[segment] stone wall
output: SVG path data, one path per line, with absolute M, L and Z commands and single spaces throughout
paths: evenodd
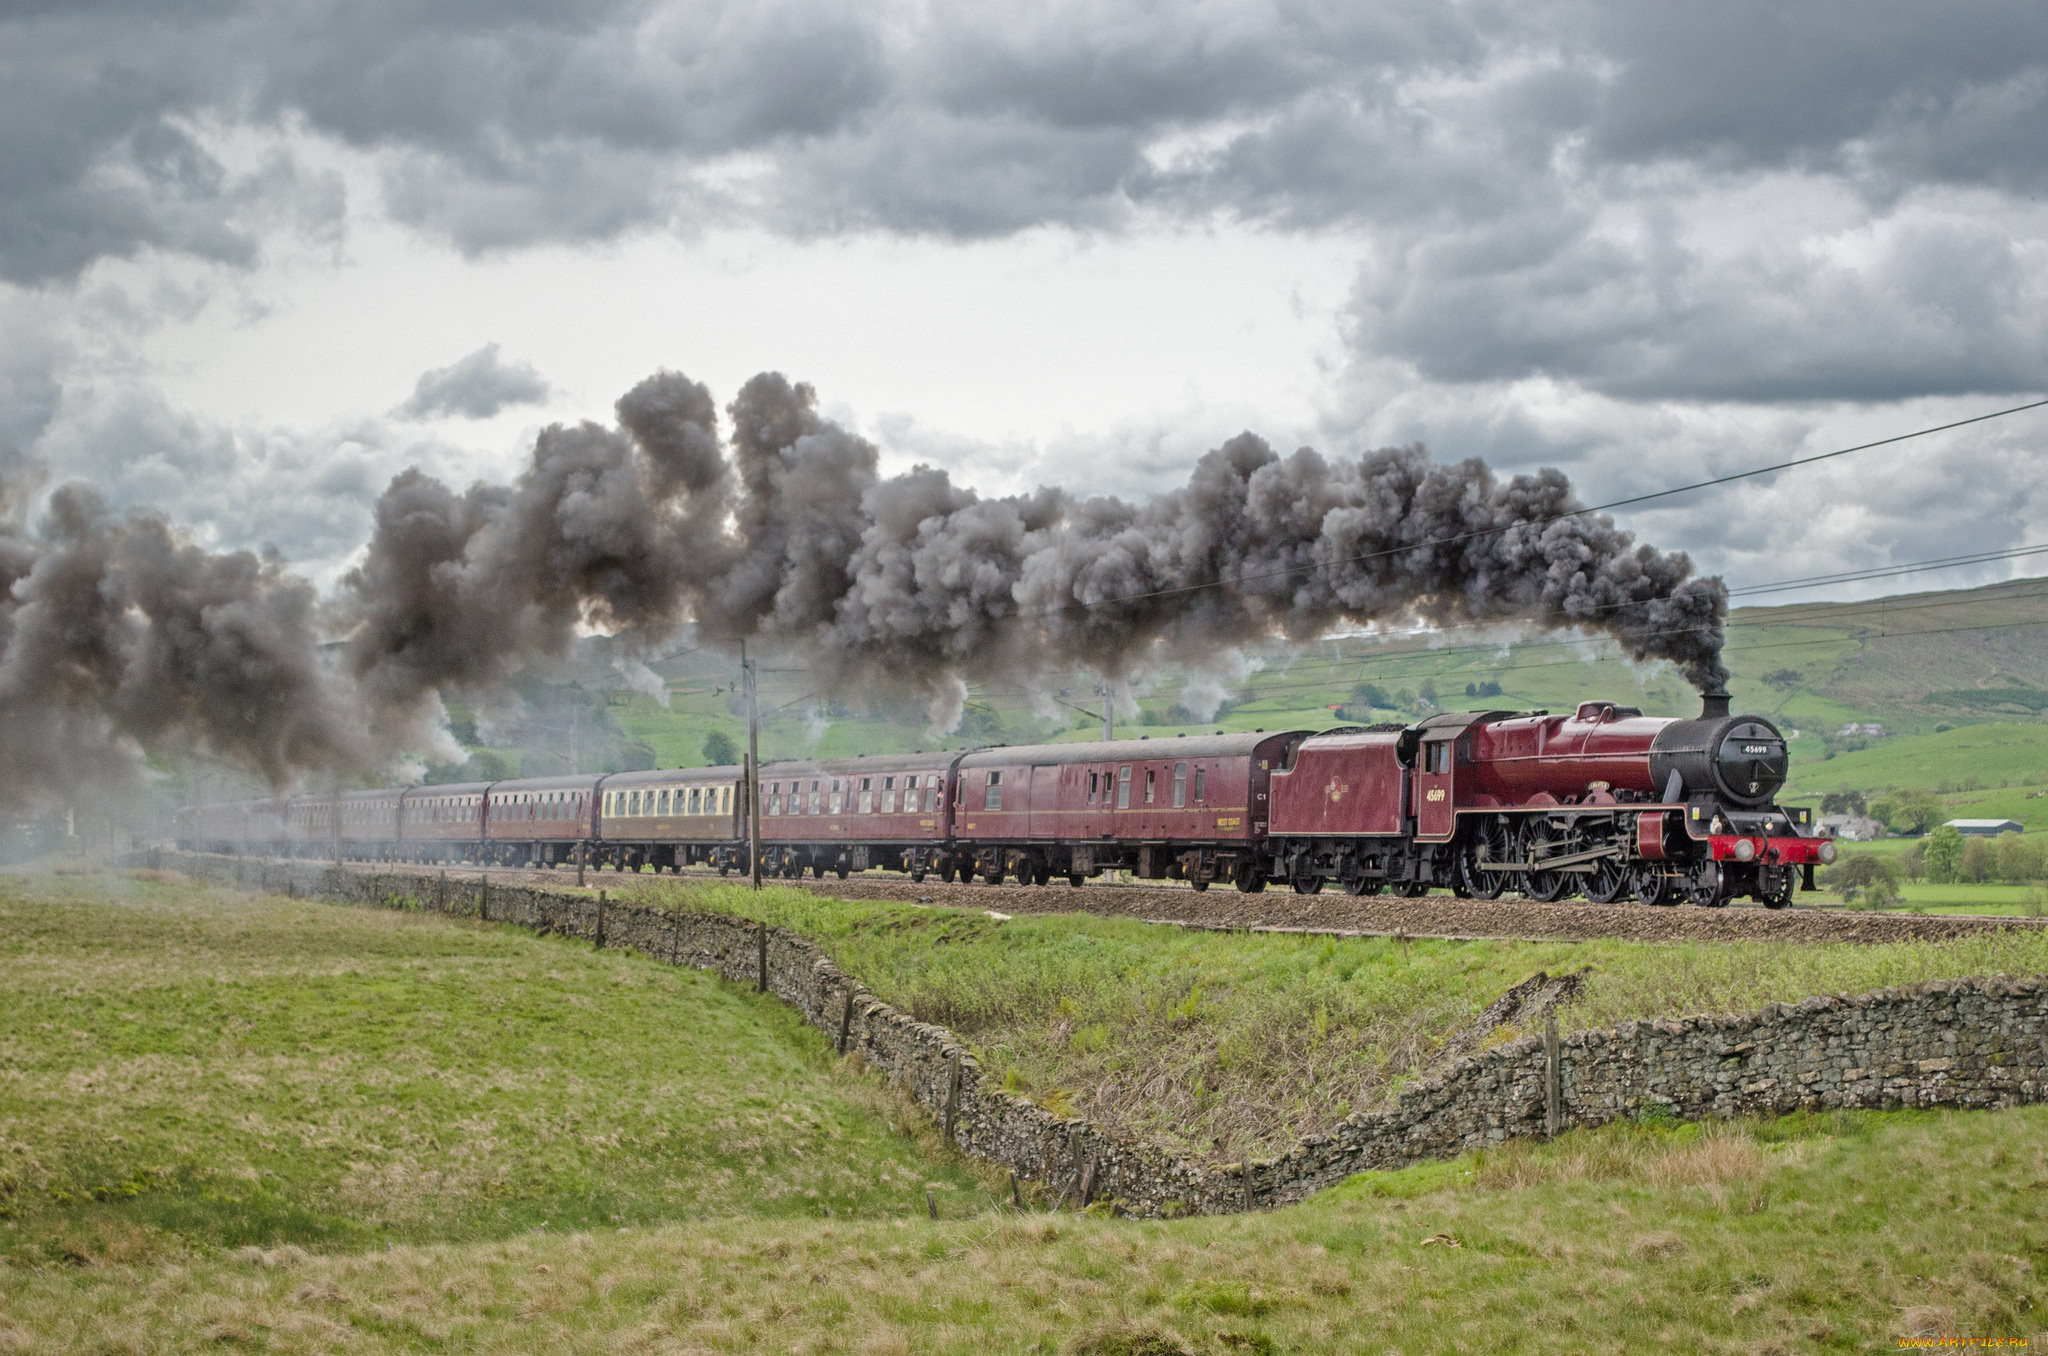
M 1662 1107 L 1681 1119 L 1783 1113 L 1802 1108 L 1999 1107 L 2039 1101 L 2048 1078 L 2048 981 L 1998 978 L 1939 982 L 1859 996 L 1814 998 L 1748 1015 L 1630 1023 L 1617 1029 L 1522 1041 L 1463 1059 L 1401 1093 L 1392 1107 L 1354 1115 L 1275 1158 L 1218 1166 L 1111 1136 L 1085 1121 L 1057 1115 L 999 1087 L 951 1032 L 900 1013 L 839 970 L 817 945 L 794 933 L 729 915 L 668 912 L 591 895 L 487 882 L 480 876 L 407 868 L 373 870 L 160 851 L 131 859 L 224 883 L 385 907 L 414 907 L 517 925 L 708 970 L 768 992 L 795 1007 L 843 1051 L 856 1052 L 926 1107 L 962 1151 L 1044 1184 L 1050 1195 L 1071 1201 L 1112 1200 L 1134 1214 L 1218 1213 L 1296 1201 L 1359 1171 L 1398 1167 L 1549 1132 L 1549 1126 L 1595 1125 Z

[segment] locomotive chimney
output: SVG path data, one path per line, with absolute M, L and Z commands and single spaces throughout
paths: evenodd
M 1727 717 L 1730 713 L 1731 697 L 1726 688 L 1716 688 L 1702 693 L 1703 701 L 1702 719 L 1715 719 Z

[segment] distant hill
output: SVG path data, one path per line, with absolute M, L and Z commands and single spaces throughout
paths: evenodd
M 1796 790 L 1858 788 L 2020 783 L 2048 770 L 2048 579 L 1853 603 L 1741 608 L 1731 615 L 1727 651 L 1737 708 L 1771 715 L 1794 736 Z M 1653 714 L 1692 714 L 1699 698 L 1667 665 L 1629 665 L 1605 643 L 1495 629 L 1390 638 L 1350 635 L 1257 653 L 1250 676 L 1220 681 L 1176 667 L 1154 675 L 1137 691 L 1138 715 L 1119 718 L 1118 733 L 1161 737 L 1215 730 L 1318 728 L 1367 719 L 1413 719 L 1431 709 L 1565 709 L 1593 696 L 1627 701 Z M 988 683 L 972 692 L 961 728 L 938 735 L 915 700 L 890 697 L 871 707 L 819 699 L 800 664 L 768 654 L 760 660 L 764 756 L 839 756 L 973 745 L 1101 737 L 1095 675 L 1076 672 L 1035 691 Z M 600 639 L 550 678 L 599 697 L 605 724 L 667 766 L 700 763 L 706 736 L 720 732 L 743 746 L 745 725 L 735 659 L 715 649 L 685 644 L 651 666 L 669 696 L 666 708 L 638 690 Z

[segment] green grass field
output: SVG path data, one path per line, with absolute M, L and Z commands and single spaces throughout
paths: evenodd
M 183 1240 L 341 1248 L 646 1224 L 736 1212 L 770 1217 L 902 1212 L 931 1185 L 948 1204 L 979 1195 L 974 1175 L 934 1152 L 923 1122 L 873 1081 L 833 1062 L 828 1044 L 779 1004 L 700 973 L 488 926 L 214 890 L 187 883 L 97 875 L 0 878 L 0 1250 L 17 1267 Z
M 1834 1114 L 1728 1125 L 1627 1124 L 1351 1181 L 1299 1207 L 1249 1216 L 1150 1223 L 1006 1209 L 1006 1190 L 938 1147 L 930 1125 L 776 1003 L 710 977 L 499 926 L 202 888 L 169 876 L 0 877 L 0 1350 L 1068 1352 L 1086 1356 L 1302 1351 L 1856 1351 L 1909 1338 L 2029 1336 L 2048 1297 L 2048 1112 Z M 816 936 L 883 992 L 995 1033 L 1008 1005 L 1051 1020 L 1076 1063 L 1133 1082 L 1162 1032 L 1223 1046 L 1274 1020 L 1295 1024 L 1285 1072 L 1340 1082 L 1376 1065 L 1341 1019 L 1433 1030 L 1452 1008 L 1559 956 L 1592 966 L 1593 984 L 1574 1023 L 1965 973 L 2043 968 L 2039 950 L 1992 938 L 1946 948 L 1531 947 L 1234 937 L 1131 924 L 840 904 L 776 890 L 759 903 Z M 1012 1068 L 1055 1057 L 1050 1046 L 1011 1051 Z
M 1993 1113 L 1846 1114 L 1705 1127 L 1622 1126 L 1352 1181 L 1300 1207 L 1248 1216 L 1153 1223 L 996 1210 L 941 1220 L 725 1219 L 345 1254 L 274 1247 L 0 1270 L 0 1345 L 25 1351 L 584 1351 L 956 1353 L 1062 1352 L 1077 1356 L 1226 1356 L 1246 1352 L 1861 1352 L 1945 1339 L 2040 1338 L 2048 1262 L 2048 1109 Z

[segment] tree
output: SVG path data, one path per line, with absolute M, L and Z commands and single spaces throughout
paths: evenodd
M 1805 680 L 1802 671 L 1790 668 L 1781 668 L 1763 675 L 1761 681 L 1768 686 L 1784 690 L 1789 690 L 1797 687 Z
M 1941 802 L 1932 791 L 1910 790 L 1890 793 L 1869 805 L 1871 816 L 1881 819 L 1895 832 L 1906 834 L 1926 833 L 1942 815 Z
M 722 731 L 713 731 L 706 736 L 702 746 L 702 752 L 707 764 L 713 766 L 725 766 L 737 764 L 740 760 L 740 752 L 732 738 Z
M 1824 793 L 1821 803 L 1821 813 L 1825 816 L 1849 814 L 1859 816 L 1869 814 L 1869 807 L 1862 792 L 1853 790 Z
M 1943 825 L 1932 830 L 1925 845 L 1926 874 L 1929 881 L 1940 884 L 1952 883 L 1956 880 L 1961 864 L 1964 848 L 1962 836 L 1953 826 Z
M 1971 883 L 1982 883 L 1988 880 L 1996 870 L 1997 852 L 1995 845 L 1988 839 L 1981 837 L 1973 837 L 1966 840 L 1958 867 L 1958 875 L 1961 880 Z
M 1421 701 L 1433 707 L 1438 704 L 1439 696 L 1439 691 L 1432 678 L 1425 678 L 1418 688 L 1418 696 Z
M 1996 838 L 1997 860 L 1996 873 L 1999 879 L 2013 883 L 2025 883 L 2040 879 L 2044 862 L 2039 847 L 2027 842 L 2020 834 L 2008 832 Z
M 1393 706 L 1393 700 L 1384 689 L 1370 682 L 1362 682 L 1354 687 L 1352 694 L 1352 704 L 1365 707 L 1385 709 Z
M 1841 895 L 1846 903 L 1878 908 L 1899 898 L 1898 878 L 1892 864 L 1874 853 L 1857 853 L 1845 857 L 1827 872 L 1826 888 Z
M 1924 877 L 1926 869 L 1925 856 L 1925 840 L 1909 844 L 1899 855 L 1896 861 L 1899 870 L 1908 880 L 1917 883 Z

